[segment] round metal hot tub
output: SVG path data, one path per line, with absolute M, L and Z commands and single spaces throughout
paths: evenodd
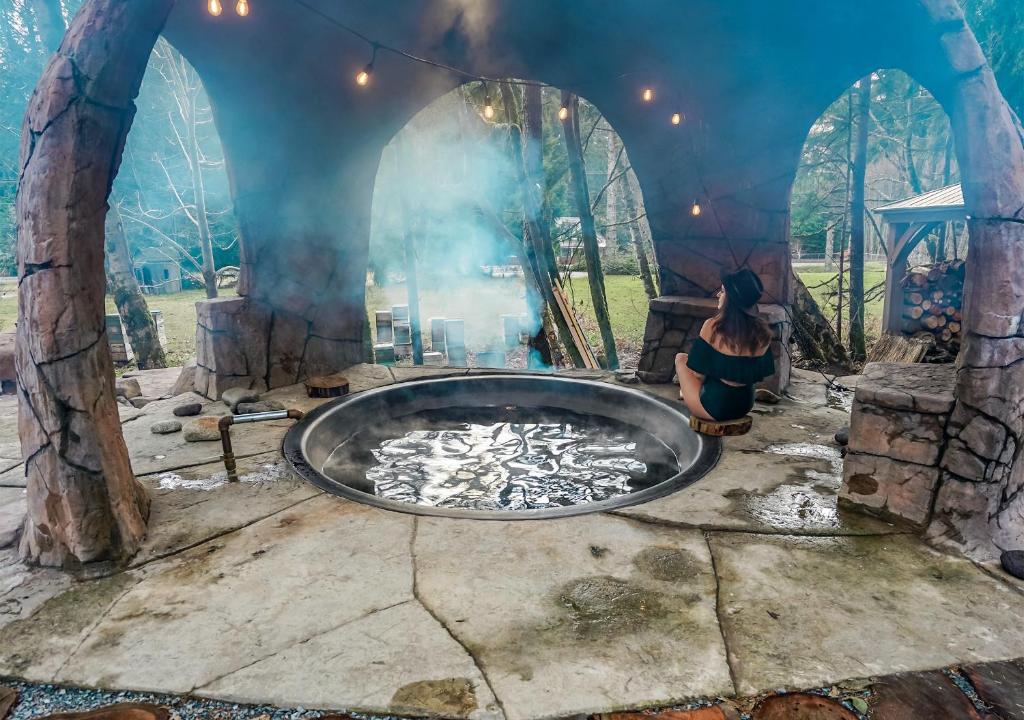
M 500 520 L 554 518 L 602 511 L 650 501 L 691 485 L 716 465 L 721 453 L 721 441 L 691 431 L 683 406 L 621 385 L 539 374 L 502 375 L 498 374 L 423 380 L 392 385 L 334 400 L 317 408 L 289 430 L 284 442 L 284 454 L 296 472 L 325 491 L 362 503 L 401 512 L 446 517 Z M 392 464 L 399 480 L 390 483 L 414 495 L 427 461 L 434 479 L 450 471 L 469 475 L 471 491 L 485 497 L 495 485 L 501 486 L 491 494 L 511 497 L 510 507 L 495 507 L 496 499 L 484 497 L 484 507 L 447 506 L 448 498 L 395 499 L 380 490 L 386 484 L 370 478 L 380 474 L 381 457 L 386 463 L 397 457 Z M 561 459 L 559 486 L 593 475 L 604 481 L 619 471 L 633 474 L 610 496 L 585 488 L 580 501 L 551 498 L 533 472 L 525 489 L 496 477 L 512 468 L 556 463 Z M 466 428 L 484 428 L 469 444 L 493 442 L 498 453 L 486 448 L 474 462 L 475 475 L 461 469 L 462 458 L 425 459 L 431 448 L 456 445 L 459 453 L 464 453 Z M 567 431 L 551 440 L 549 428 Z M 507 455 L 509 446 L 517 452 L 514 458 Z M 626 450 L 637 457 L 621 457 Z M 367 451 L 366 437 L 374 438 Z

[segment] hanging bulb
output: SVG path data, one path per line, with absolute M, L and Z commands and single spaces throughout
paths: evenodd
M 238 16 L 244 17 L 248 16 L 250 11 L 249 4 L 247 0 L 238 0 L 235 9 Z
M 374 67 L 377 51 L 379 46 L 374 42 L 370 62 L 359 71 L 355 76 L 355 81 L 358 86 L 363 87 L 367 86 L 370 82 Z
M 485 97 L 485 102 L 483 110 L 483 114 L 486 119 L 493 119 L 495 112 L 494 108 L 492 104 L 491 98 L 489 95 Z
M 671 117 L 671 123 L 674 125 L 680 125 L 683 119 L 682 113 L 675 112 Z
M 212 16 L 216 17 L 221 15 L 223 8 L 220 0 L 208 0 L 208 11 Z
M 558 111 L 558 118 L 562 121 L 566 121 L 569 117 L 569 110 L 567 106 L 562 106 Z
M 649 87 L 645 87 L 642 91 L 642 100 L 647 103 L 652 102 L 654 98 L 654 94 L 653 89 Z
M 691 211 L 691 215 L 694 217 L 699 217 L 702 213 L 702 207 L 699 200 L 695 199 L 692 206 Z

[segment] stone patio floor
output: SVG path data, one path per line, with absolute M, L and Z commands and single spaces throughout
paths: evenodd
M 287 471 L 278 451 L 290 421 L 238 427 L 233 434 L 243 482 L 223 484 L 218 443 L 185 443 L 179 435 L 153 435 L 148 427 L 197 395 L 183 395 L 122 412 L 134 468 L 154 494 L 150 537 L 127 571 L 97 566 L 78 576 L 20 565 L 12 542 L 25 504 L 13 397 L 0 397 L 0 674 L 40 682 L 197 695 L 236 702 L 368 712 L 519 720 L 672 705 L 690 698 L 750 695 L 767 690 L 824 686 L 841 680 L 1024 656 L 1024 586 L 1000 571 L 934 550 L 903 528 L 836 509 L 842 461 L 831 437 L 849 418 L 841 396 L 826 390 L 820 375 L 798 371 L 788 395 L 779 406 L 757 406 L 753 432 L 727 441 L 720 465 L 698 483 L 667 498 L 612 512 L 556 520 L 496 522 L 425 518 L 375 509 L 324 494 Z M 347 370 L 353 392 L 425 376 L 468 371 L 360 366 Z M 294 386 L 266 394 L 305 411 L 318 404 Z M 672 399 L 672 386 L 637 386 Z M 208 402 L 204 415 L 227 413 L 222 404 Z

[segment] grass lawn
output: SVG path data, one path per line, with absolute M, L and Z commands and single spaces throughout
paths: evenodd
M 484 349 L 501 341 L 502 329 L 500 315 L 507 313 L 521 314 L 527 312 L 522 281 L 516 278 L 498 279 L 472 277 L 450 282 L 443 287 L 421 289 L 420 293 L 421 313 L 424 329 L 429 333 L 428 318 L 435 316 L 465 319 L 467 341 L 472 349 Z M 640 278 L 631 276 L 606 276 L 606 287 L 612 324 L 623 360 L 630 364 L 635 361 L 642 342 L 647 313 L 647 301 Z M 150 310 L 163 310 L 169 365 L 181 365 L 195 354 L 195 303 L 205 298 L 205 292 L 199 288 L 174 295 L 147 296 Z M 587 277 L 576 275 L 566 287 L 571 303 L 584 315 L 583 326 L 592 344 L 600 348 L 600 337 L 594 316 Z M 406 291 L 403 284 L 384 287 L 367 286 L 367 310 L 372 322 L 373 311 L 406 302 Z M 0 286 L 0 333 L 14 330 L 17 311 L 16 286 Z M 877 338 L 880 330 L 883 301 L 880 297 L 867 305 L 866 322 L 869 342 Z M 797 268 L 801 277 L 810 289 L 834 277 L 836 271 L 827 271 L 822 267 L 809 266 Z M 868 290 L 884 280 L 884 267 L 869 267 L 865 274 L 865 284 Z M 810 290 L 819 304 L 823 304 L 827 289 L 822 287 Z M 116 312 L 111 299 L 107 297 L 107 313 Z M 233 289 L 220 291 L 233 294 Z M 833 314 L 822 305 L 827 315 Z

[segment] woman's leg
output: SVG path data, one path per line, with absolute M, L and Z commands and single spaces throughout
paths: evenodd
M 687 366 L 687 353 L 678 353 L 675 358 L 675 364 L 680 390 L 680 396 L 694 416 L 707 420 L 715 420 L 705 409 L 700 400 L 700 393 L 703 380 L 690 370 Z

